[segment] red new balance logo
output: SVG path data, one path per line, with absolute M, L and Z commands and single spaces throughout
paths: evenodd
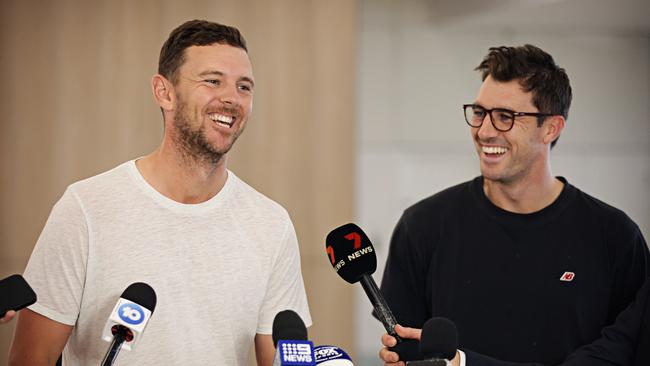
M 573 280 L 575 276 L 575 274 L 574 272 L 570 272 L 566 271 L 568 272 L 563 272 L 565 273 L 561 276 L 560 281 L 564 281 L 569 282 Z

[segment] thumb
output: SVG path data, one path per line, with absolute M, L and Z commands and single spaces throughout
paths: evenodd
M 410 339 L 420 340 L 421 336 L 421 329 L 406 327 L 404 327 L 400 325 L 396 325 L 395 330 L 399 336 L 403 338 Z

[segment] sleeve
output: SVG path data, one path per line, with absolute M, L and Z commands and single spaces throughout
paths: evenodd
M 73 326 L 76 322 L 79 312 L 85 279 L 88 250 L 88 233 L 85 215 L 74 192 L 69 187 L 53 208 L 28 262 L 24 276 L 37 294 L 37 302 L 29 308 L 33 311 L 61 323 Z
M 397 224 L 392 236 L 386 264 L 381 283 L 381 291 L 385 298 L 398 323 L 404 326 L 420 328 L 430 316 L 427 306 L 426 297 L 426 260 L 416 247 L 409 232 L 406 217 L 408 213 L 404 213 Z
M 426 271 L 428 260 L 426 255 L 415 246 L 416 242 L 412 237 L 407 224 L 407 212 L 405 212 L 398 222 L 392 236 L 388 255 L 380 289 L 391 311 L 400 325 L 417 328 L 422 328 L 424 322 L 430 318 L 426 298 Z M 406 340 L 392 349 L 400 355 L 401 360 L 407 361 L 419 359 L 419 342 Z
M 603 329 L 601 337 L 590 344 L 584 346 L 573 352 L 560 366 L 581 366 L 585 365 L 596 366 L 621 366 L 632 365 L 635 354 L 647 348 L 641 339 L 641 335 L 644 325 L 646 328 L 650 320 L 650 280 L 646 280 L 645 284 L 638 292 L 635 301 L 626 308 L 617 318 L 615 323 Z M 497 360 L 471 351 L 466 351 L 466 366 L 541 366 L 541 364 L 531 363 L 516 363 Z M 637 365 L 646 363 L 633 363 Z
M 613 323 L 617 316 L 634 298 L 638 290 L 644 283 L 648 275 L 648 248 L 645 240 L 638 226 L 628 217 L 623 213 L 621 219 L 610 225 L 608 229 L 608 243 L 615 259 L 613 266 L 614 279 L 612 285 L 612 294 L 609 307 L 608 323 Z
M 301 318 L 307 327 L 311 326 L 312 321 L 309 309 L 301 271 L 299 248 L 295 231 L 292 222 L 287 217 L 287 222 L 279 251 L 275 258 L 263 303 L 260 311 L 256 333 L 261 334 L 272 334 L 272 324 L 276 314 L 281 311 L 289 309 L 295 311 Z
M 650 303 L 648 299 L 650 291 L 650 280 L 646 280 L 645 285 L 639 290 L 635 301 L 628 306 L 624 311 L 620 313 L 613 324 L 603 329 L 601 337 L 592 343 L 582 347 L 570 355 L 562 366 L 597 365 L 631 365 L 634 356 L 637 350 L 641 347 L 646 348 L 648 344 L 644 345 L 639 343 L 642 328 L 648 321 Z

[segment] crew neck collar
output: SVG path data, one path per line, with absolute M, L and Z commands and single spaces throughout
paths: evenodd
M 138 188 L 158 204 L 174 212 L 185 214 L 200 214 L 219 206 L 231 192 L 233 184 L 233 180 L 236 178 L 232 172 L 227 170 L 227 177 L 223 187 L 218 193 L 206 201 L 194 204 L 187 204 L 176 201 L 162 194 L 153 187 L 146 181 L 137 167 L 136 163 L 137 159 L 126 162 L 130 176 Z

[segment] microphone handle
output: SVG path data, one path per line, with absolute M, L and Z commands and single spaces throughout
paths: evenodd
M 448 360 L 442 359 L 430 359 L 430 360 L 408 361 L 406 362 L 406 366 L 444 366 L 451 365 L 451 364 Z
M 112 366 L 118 354 L 121 349 L 122 343 L 124 342 L 126 334 L 122 331 L 121 327 L 114 336 L 108 351 L 107 352 L 101 365 L 104 366 Z
M 402 342 L 402 339 L 397 334 L 394 329 L 397 323 L 389 307 L 374 280 L 369 274 L 363 274 L 360 281 L 366 294 L 370 300 L 376 313 L 388 334 L 396 338 L 398 344 Z

